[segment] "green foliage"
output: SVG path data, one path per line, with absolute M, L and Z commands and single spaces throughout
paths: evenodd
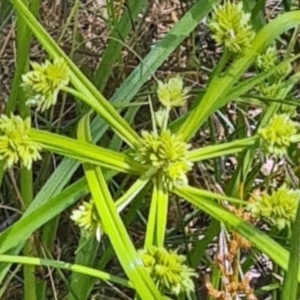
M 68 299 L 76 299 L 76 294 L 80 294 L 83 300 L 89 298 L 93 283 L 84 280 L 76 286 L 84 274 L 127 288 L 133 298 L 132 289 L 140 299 L 164 299 L 175 296 L 181 299 L 198 299 L 193 280 L 198 276 L 197 265 L 201 259 L 206 261 L 205 248 L 218 234 L 218 259 L 213 269 L 212 282 L 208 284 L 211 299 L 228 291 L 233 298 L 232 286 L 238 286 L 237 293 L 254 296 L 249 284 L 250 277 L 240 273 L 244 267 L 240 260 L 240 252 L 250 245 L 269 256 L 278 267 L 288 272 L 284 288 L 294 298 L 296 294 L 297 284 L 292 275 L 300 281 L 299 262 L 289 271 L 289 245 L 278 238 L 272 237 L 256 228 L 254 220 L 266 222 L 280 230 L 287 227 L 299 241 L 293 221 L 299 222 L 298 190 L 288 189 L 285 184 L 270 194 L 264 192 L 252 202 L 248 201 L 258 178 L 266 191 L 276 184 L 275 164 L 264 177 L 259 171 L 265 162 L 264 150 L 275 163 L 278 157 L 285 160 L 288 170 L 292 169 L 291 161 L 298 163 L 293 143 L 299 142 L 298 123 L 292 120 L 295 115 L 291 108 L 268 102 L 261 103 L 258 96 L 255 103 L 260 106 L 260 114 L 250 121 L 242 115 L 250 103 L 235 103 L 238 112 L 233 118 L 225 107 L 232 100 L 243 98 L 246 92 L 255 99 L 257 90 L 263 96 L 278 99 L 290 95 L 299 75 L 291 66 L 291 61 L 297 58 L 283 59 L 281 65 L 274 41 L 282 33 L 300 24 L 300 13 L 296 11 L 284 14 L 269 23 L 256 33 L 251 22 L 257 17 L 245 12 L 241 1 L 238 5 L 226 0 L 221 6 L 215 1 L 199 0 L 151 51 L 122 84 L 109 102 L 51 37 L 21 0 L 11 0 L 14 10 L 50 56 L 42 63 L 33 62 L 29 71 L 25 70 L 26 60 L 21 60 L 6 112 L 10 112 L 16 105 L 18 96 L 23 99 L 19 108 L 21 116 L 36 113 L 50 120 L 64 93 L 76 101 L 77 108 L 88 107 L 90 113 L 84 114 L 78 109 L 77 137 L 51 132 L 50 126 L 44 130 L 32 128 L 29 120 L 9 114 L 0 116 L 0 159 L 5 168 L 11 168 L 20 161 L 22 167 L 30 169 L 40 157 L 40 150 L 65 157 L 55 173 L 46 182 L 31 205 L 33 183 L 32 174 L 21 171 L 21 190 L 26 201 L 22 218 L 0 234 L 0 262 L 24 264 L 31 266 L 24 272 L 26 299 L 46 296 L 44 288 L 39 288 L 31 274 L 35 266 L 45 266 L 81 273 L 72 276 Z M 152 74 L 209 12 L 208 26 L 217 45 L 224 46 L 224 52 L 211 74 L 204 92 L 198 95 L 198 99 L 189 107 L 188 100 L 192 100 L 192 88 L 187 88 L 179 74 L 160 80 L 154 76 L 156 93 L 147 93 L 152 131 L 140 130 L 114 107 L 127 107 L 127 115 L 131 121 L 138 110 L 127 105 Z M 83 237 L 77 249 L 76 261 L 88 266 L 29 257 L 31 250 L 37 248 L 37 255 L 46 255 L 43 247 L 38 244 L 25 243 L 25 256 L 16 255 L 29 237 L 49 221 L 64 212 L 82 229 Z M 124 39 L 129 33 L 128 19 L 131 13 L 126 10 L 118 23 L 110 1 L 110 26 L 115 26 L 108 49 L 95 75 L 95 82 L 102 92 L 114 67 L 106 69 L 105 62 L 114 63 L 121 54 L 123 41 L 116 46 L 116 37 L 124 24 Z M 205 240 L 199 241 L 184 232 L 193 216 L 181 214 L 183 200 L 213 217 Z M 192 139 L 208 119 L 211 141 L 216 142 L 214 118 L 218 120 L 225 132 L 225 139 L 212 145 L 203 145 Z M 191 186 L 198 185 L 195 166 L 202 166 L 202 161 L 205 168 L 214 170 L 207 181 L 226 191 L 226 195 Z M 221 175 L 225 170 L 219 165 L 224 155 L 236 156 L 236 167 L 232 174 Z M 170 225 L 168 215 L 174 208 L 182 235 L 177 245 L 172 240 L 178 225 Z M 118 276 L 102 272 L 114 254 L 118 262 Z M 144 229 L 141 239 L 135 239 L 128 226 L 130 220 Z M 68 183 L 79 164 L 83 166 L 83 177 L 76 182 Z M 134 21 L 145 1 L 141 0 L 127 4 L 134 10 Z M 93 200 L 83 202 L 70 214 L 68 207 L 87 195 Z M 183 119 L 176 119 L 179 107 L 188 110 Z M 297 185 L 294 173 L 284 181 Z M 295 258 L 299 247 L 292 241 L 292 254 Z M 256 73 L 251 79 L 244 79 L 249 70 Z M 55 238 L 56 231 L 45 239 L 49 242 Z M 29 36 L 27 30 L 22 38 L 28 36 L 26 46 L 29 50 Z M 1 272 L 2 279 L 8 269 L 7 265 Z M 22 97 L 20 91 L 20 85 L 26 92 Z M 47 256 L 53 250 L 47 245 Z M 29 292 L 30 282 L 36 286 Z M 131 211 L 131 215 L 124 218 L 126 211 Z M 156 109 L 156 99 L 162 107 Z M 83 248 L 87 251 L 87 256 L 80 252 Z M 196 217 L 199 212 L 193 208 L 193 213 Z M 254 261 L 249 256 L 248 265 Z M 16 256 L 7 255 L 8 250 Z M 106 130 L 113 130 L 114 136 Z M 95 144 L 101 138 L 100 145 Z

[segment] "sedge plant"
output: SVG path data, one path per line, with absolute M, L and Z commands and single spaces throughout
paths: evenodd
M 256 32 L 251 24 L 251 15 L 245 12 L 242 3 L 226 1 L 222 4 L 205 1 L 192 7 L 185 17 L 185 23 L 192 22 L 193 15 L 203 3 L 205 13 L 211 12 L 208 18 L 208 26 L 217 45 L 223 49 L 222 57 L 212 73 L 205 91 L 201 98 L 182 118 L 174 121 L 174 111 L 192 101 L 191 89 L 179 74 L 155 82 L 155 93 L 147 99 L 152 128 L 138 132 L 78 69 L 30 12 L 21 0 L 10 0 L 13 6 L 50 57 L 44 62 L 32 62 L 29 71 L 22 74 L 20 87 L 27 97 L 25 103 L 33 113 L 43 113 L 58 104 L 61 93 L 65 93 L 89 107 L 90 112 L 82 116 L 78 124 L 76 138 L 35 128 L 30 117 L 23 117 L 12 113 L 0 116 L 0 157 L 4 171 L 16 165 L 29 170 L 37 165 L 46 151 L 75 160 L 83 166 L 84 179 L 77 184 L 70 185 L 61 193 L 53 196 L 50 201 L 32 203 L 19 221 L 0 234 L 0 262 L 53 267 L 92 276 L 108 282 L 115 283 L 134 292 L 136 299 L 197 299 L 199 273 L 195 258 L 214 237 L 218 235 L 218 253 L 212 280 L 205 284 L 211 299 L 233 299 L 238 296 L 256 300 L 255 292 L 250 285 L 251 276 L 243 271 L 240 260 L 241 251 L 252 247 L 268 256 L 278 267 L 287 272 L 287 283 L 294 288 L 287 291 L 291 295 L 295 295 L 296 282 L 300 280 L 300 271 L 294 267 L 292 276 L 288 271 L 289 251 L 277 240 L 255 227 L 260 222 L 265 222 L 278 234 L 284 230 L 290 236 L 297 213 L 299 198 L 299 190 L 288 182 L 279 186 L 271 185 L 268 177 L 258 191 L 253 191 L 254 183 L 250 179 L 258 174 L 248 168 L 256 157 L 263 163 L 268 159 L 284 160 L 287 165 L 295 155 L 292 151 L 300 140 L 299 125 L 294 118 L 294 105 L 268 101 L 260 103 L 262 118 L 245 136 L 213 145 L 195 146 L 193 138 L 206 121 L 231 101 L 238 101 L 247 92 L 254 98 L 264 97 L 269 98 L 288 97 L 299 77 L 297 72 L 292 73 L 291 63 L 297 56 L 286 57 L 279 63 L 275 46 L 270 46 L 281 33 L 300 24 L 300 11 L 289 12 L 275 19 Z M 95 240 L 94 249 L 108 238 L 110 246 L 127 278 L 121 278 L 92 267 L 11 254 L 16 254 L 30 234 L 86 194 L 90 195 L 88 200 L 80 202 L 70 215 L 70 219 L 79 227 L 84 239 Z M 212 236 L 204 243 L 197 241 L 190 253 L 183 253 L 181 246 L 172 250 L 168 242 L 168 212 L 174 200 L 179 207 L 183 200 L 214 218 L 207 234 Z M 237 153 L 247 158 L 237 166 L 225 193 L 217 193 L 191 185 L 191 178 L 196 165 L 205 161 Z M 143 245 L 137 248 L 122 217 L 124 212 L 137 203 L 139 196 L 145 189 L 144 200 L 149 202 Z M 93 135 L 100 117 L 126 146 L 121 152 L 97 144 Z M 127 174 L 131 179 L 119 196 L 108 186 L 114 175 Z M 249 78 L 243 77 L 249 68 L 254 68 L 256 75 Z M 128 78 L 136 81 L 140 75 L 138 70 Z M 159 105 L 158 109 L 154 108 L 155 99 Z M 25 225 L 34 218 L 32 226 Z M 144 73 L 145 81 L 149 74 Z

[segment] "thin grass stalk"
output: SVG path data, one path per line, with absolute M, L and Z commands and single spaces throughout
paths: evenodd
M 104 148 L 96 146 L 92 144 L 76 140 L 68 137 L 55 134 L 46 131 L 31 129 L 29 134 L 32 139 L 42 145 L 43 149 L 62 155 L 77 159 L 78 160 L 92 163 L 103 166 L 103 167 L 126 173 L 141 174 L 147 169 L 137 162 L 133 160 L 128 156 L 121 153 Z
M 157 180 L 155 177 L 154 181 L 150 206 L 148 217 L 146 232 L 144 246 L 145 248 L 149 248 L 150 246 L 155 245 L 155 230 L 157 229 L 155 225 L 156 225 L 156 219 L 158 204 L 158 191 Z
M 169 199 L 169 194 L 167 190 L 163 188 L 163 184 L 162 180 L 158 177 L 157 184 L 157 203 L 156 226 L 155 234 L 156 236 L 155 240 L 156 242 L 156 246 L 161 247 L 165 246 L 164 245 L 165 238 L 167 226 L 168 209 Z
M 285 270 L 287 270 L 288 266 L 289 252 L 268 236 L 255 228 L 251 225 L 227 210 L 221 206 L 210 200 L 206 198 L 202 197 L 198 195 L 197 189 L 190 187 L 182 187 L 180 188 L 176 188 L 173 190 L 176 195 L 187 200 L 189 202 L 224 224 L 224 225 L 229 226 L 235 231 L 242 235 L 258 249 L 263 252 L 267 255 L 279 266 Z M 300 282 L 300 272 L 297 273 L 298 282 Z
M 73 272 L 76 272 L 90 276 L 92 276 L 105 281 L 110 281 L 128 288 L 133 288 L 132 284 L 128 281 L 104 272 L 91 268 L 83 266 L 55 260 L 43 259 L 30 257 L 9 255 L 0 255 L 0 262 L 19 264 L 23 264 L 35 266 L 44 266 L 48 267 L 61 269 Z
M 162 299 L 162 295 L 158 291 L 150 277 L 146 271 L 130 239 L 127 231 L 118 213 L 113 200 L 108 189 L 106 181 L 100 168 L 92 166 L 89 164 L 84 164 L 85 175 L 93 198 L 94 199 L 97 211 L 100 217 L 104 228 L 112 244 L 118 258 L 124 270 L 141 298 L 146 300 L 149 299 Z M 78 137 L 83 140 L 89 140 L 90 136 L 89 127 L 89 120 L 87 115 L 86 117 L 82 119 L 78 127 Z
M 300 205 L 298 205 L 296 216 L 294 223 L 292 225 L 292 233 L 290 239 L 291 246 L 290 251 L 290 255 L 288 264 L 288 268 L 284 278 L 284 283 L 282 293 L 282 300 L 297 300 L 298 290 L 298 284 L 297 275 L 299 272 L 299 263 L 300 241 Z
M 15 108 L 17 106 L 21 116 L 24 118 L 30 116 L 30 109 L 25 105 L 26 99 L 20 90 L 21 76 L 28 68 L 29 55 L 30 51 L 31 33 L 29 28 L 19 14 L 16 23 L 17 29 L 17 49 L 16 56 L 17 66 L 12 85 L 11 93 L 6 108 L 6 114 L 10 114 Z M 33 198 L 33 175 L 32 170 L 28 170 L 22 167 L 20 174 L 20 192 L 25 208 L 29 206 Z M 36 291 L 36 287 L 35 266 L 23 266 L 24 288 L 24 300 L 37 300 Z M 29 238 L 24 246 L 23 253 L 24 255 L 33 256 L 35 251 L 35 242 L 33 238 Z M 30 11 L 35 15 L 37 15 L 40 0 L 34 0 L 30 5 Z M 24 5 L 29 6 L 29 2 L 27 0 L 23 0 Z
M 102 92 L 103 91 L 112 72 L 114 64 L 120 55 L 122 48 L 122 44 L 113 39 L 110 39 L 109 43 L 102 57 L 99 67 L 95 71 L 93 79 L 93 82 L 98 89 Z M 125 41 L 134 23 L 137 19 L 139 13 L 147 1 L 143 0 L 129 0 L 124 8 L 124 12 L 119 22 L 114 28 L 111 37 L 120 39 L 123 41 Z

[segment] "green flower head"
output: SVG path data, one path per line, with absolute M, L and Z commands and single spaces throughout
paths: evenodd
M 266 220 L 275 226 L 280 230 L 284 229 L 287 225 L 288 228 L 293 220 L 294 220 L 299 200 L 300 191 L 288 189 L 286 185 L 282 185 L 278 190 L 269 195 L 265 193 L 259 196 L 254 196 L 254 201 L 248 204 L 248 208 L 252 213 L 254 217 L 264 220 Z
M 32 70 L 26 74 L 22 76 L 22 86 L 28 94 L 29 98 L 26 103 L 27 105 L 32 106 L 36 106 L 38 110 L 43 111 L 48 109 L 57 102 L 58 93 L 61 88 L 68 85 L 69 81 L 69 72 L 68 67 L 65 61 L 61 59 L 55 59 L 53 63 L 47 60 L 44 64 L 39 64 L 35 62 L 31 62 Z
M 247 49 L 253 39 L 255 34 L 252 28 L 249 24 L 250 14 L 244 12 L 242 2 L 237 3 L 231 3 L 230 1 L 226 0 L 224 4 L 214 7 L 212 16 L 208 23 L 208 26 L 213 33 L 213 37 L 218 45 L 222 45 L 230 51 L 236 53 L 240 53 Z
M 269 71 L 276 67 L 278 64 L 278 57 L 276 48 L 272 46 L 267 48 L 266 52 L 258 56 L 256 60 L 256 64 L 258 68 L 262 71 Z M 275 72 L 274 76 L 279 79 L 284 77 L 288 75 L 290 73 L 292 69 L 291 64 L 287 62 Z
M 266 127 L 259 129 L 258 133 L 262 140 L 265 148 L 268 153 L 273 154 L 277 156 L 282 156 L 286 154 L 287 149 L 289 145 L 297 140 L 297 133 L 299 126 L 299 124 L 291 120 L 289 114 L 280 114 L 274 116 L 270 121 Z
M 269 71 L 276 66 L 278 58 L 277 56 L 277 52 L 275 48 L 275 47 L 271 46 L 273 47 L 268 47 L 265 53 L 262 54 L 257 57 L 256 62 L 257 67 L 262 71 Z
M 100 242 L 102 234 L 101 222 L 97 212 L 95 204 L 93 200 L 88 201 L 90 202 L 83 202 L 75 211 L 74 209 L 70 218 L 74 221 L 76 225 L 80 227 L 84 235 L 88 236 L 95 235 L 98 242 Z
M 169 108 L 176 107 L 180 107 L 184 105 L 188 96 L 187 95 L 190 89 L 188 88 L 184 88 L 183 85 L 183 81 L 181 77 L 180 76 L 176 76 L 176 77 L 169 79 L 167 83 L 163 83 L 162 81 L 158 81 L 158 85 L 157 92 L 158 98 L 162 105 Z
M 14 164 L 18 163 L 20 161 L 23 166 L 28 169 L 32 169 L 32 163 L 37 160 L 41 159 L 39 152 L 42 148 L 39 144 L 31 140 L 29 136 L 30 124 L 30 119 L 23 120 L 21 117 L 12 115 L 10 118 L 5 115 L 0 115 L 0 160 L 4 160 L 6 168 L 10 168 Z
M 153 279 L 159 289 L 163 293 L 169 293 L 177 296 L 181 294 L 189 294 L 194 291 L 194 285 L 192 277 L 197 277 L 195 271 L 184 264 L 186 257 L 182 255 L 178 255 L 175 251 L 168 251 L 164 248 L 160 248 L 152 246 L 147 249 L 139 251 L 139 254 L 145 267 L 147 271 Z
M 264 83 L 259 85 L 258 87 L 258 91 L 261 96 L 268 98 L 274 99 L 278 99 L 278 98 L 280 94 L 280 90 L 284 87 L 284 83 L 280 81 L 278 81 L 272 84 L 266 83 Z
M 159 135 L 145 131 L 142 132 L 142 144 L 139 149 L 135 158 L 138 161 L 144 164 L 148 164 L 159 168 L 159 173 L 161 174 L 165 188 L 170 189 L 174 186 L 185 185 L 188 181 L 186 174 L 191 169 L 193 164 L 188 159 L 188 150 L 191 146 L 183 142 L 176 135 L 171 133 L 170 130 L 165 130 Z

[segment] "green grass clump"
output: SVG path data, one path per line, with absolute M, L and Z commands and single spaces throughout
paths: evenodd
M 296 299 L 299 279 L 298 188 L 299 174 L 297 145 L 299 137 L 296 109 L 298 105 L 294 93 L 299 74 L 291 65 L 299 56 L 293 54 L 297 30 L 290 38 L 280 63 L 277 38 L 300 23 L 300 11 L 286 12 L 266 24 L 259 4 L 249 7 L 241 3 L 202 0 L 182 5 L 183 16 L 143 59 L 126 42 L 131 40 L 139 23 L 138 14 L 146 14 L 145 1 L 128 0 L 121 11 L 118 3 L 107 1 L 108 14 L 107 27 L 111 35 L 99 66 L 90 79 L 76 66 L 73 47 L 69 57 L 37 19 L 39 1 L 9 0 L 17 17 L 17 65 L 5 113 L 0 120 L 0 153 L 3 200 L 11 197 L 12 190 L 17 191 L 22 217 L 0 233 L 0 277 L 3 284 L 0 293 L 3 298 L 16 276 L 23 282 L 22 297 L 27 300 L 46 299 L 51 290 L 54 299 L 89 299 L 95 295 L 132 299 L 202 299 L 200 286 L 205 284 L 205 292 L 211 300 L 239 296 L 254 300 L 264 290 L 270 289 L 273 299 Z M 156 71 L 187 38 L 204 18 L 221 55 L 206 75 L 204 91 L 198 92 L 189 82 L 193 76 L 177 74 L 162 79 Z M 278 273 L 284 276 L 283 284 L 275 279 L 259 289 L 251 285 L 252 275 L 248 272 L 256 260 L 254 255 L 247 255 L 246 262 L 242 260 L 243 250 L 266 254 L 274 264 Z M 102 93 L 113 78 L 115 64 L 122 59 L 123 46 L 141 60 L 108 102 Z M 31 34 L 48 53 L 45 61 L 29 63 Z M 202 214 L 208 215 L 209 223 L 202 240 L 197 238 L 202 231 L 194 225 L 195 235 L 188 225 Z M 210 280 L 204 283 L 198 268 L 202 262 L 213 268 Z M 59 260 L 54 246 L 56 239 L 72 249 Z M 77 24 L 80 1 L 75 1 L 67 23 Z M 218 236 L 216 257 L 209 257 L 205 250 Z M 43 274 L 42 266 L 55 270 L 48 282 L 39 278 L 38 273 Z M 12 263 L 24 265 L 22 277 L 9 270 Z M 51 167 L 51 157 L 63 157 L 54 172 Z M 235 168 L 226 169 L 224 156 L 230 156 Z M 71 121 L 64 127 L 69 108 L 74 109 Z M 209 145 L 199 140 L 202 134 L 209 138 Z M 201 168 L 205 170 L 205 179 L 198 179 Z M 261 230 L 260 223 L 269 225 L 268 231 Z M 14 189 L 6 189 L 9 181 L 13 182 Z M 221 140 L 217 123 L 224 131 Z M 79 207 L 72 212 L 69 208 L 75 203 Z M 255 110 L 259 113 L 251 117 L 248 111 Z M 72 47 L 79 44 L 75 34 Z M 65 227 L 62 234 L 60 218 Z M 57 126 L 53 125 L 58 112 Z M 190 213 L 183 211 L 187 205 Z

